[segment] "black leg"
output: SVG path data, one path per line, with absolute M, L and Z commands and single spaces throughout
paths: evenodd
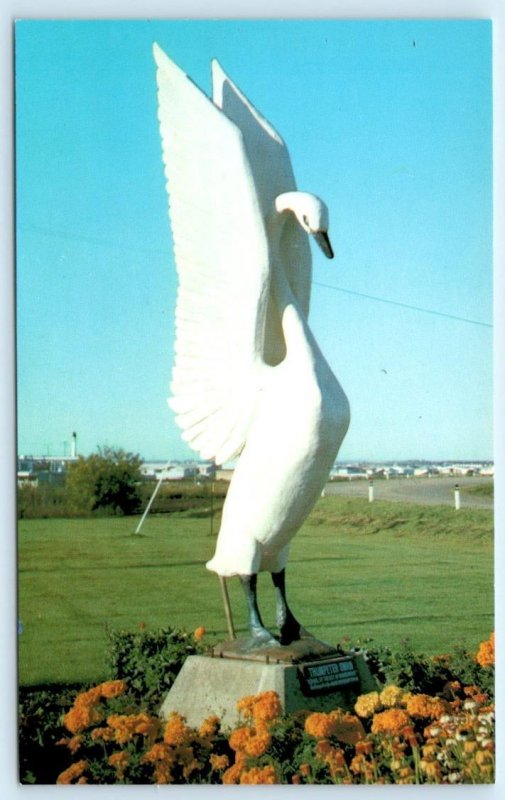
M 243 575 L 239 576 L 245 594 L 248 611 L 249 625 L 254 644 L 263 644 L 278 645 L 278 641 L 273 636 L 270 631 L 264 627 L 259 610 L 257 602 L 257 574 L 251 575 Z
M 280 640 L 282 645 L 286 645 L 301 638 L 301 636 L 304 631 L 300 624 L 296 619 L 289 608 L 286 597 L 285 578 L 285 569 L 277 573 L 272 573 L 272 580 L 275 587 L 276 597 L 276 619 L 280 633 Z

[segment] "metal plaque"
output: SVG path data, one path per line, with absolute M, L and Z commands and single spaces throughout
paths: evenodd
M 317 694 L 329 692 L 348 687 L 359 683 L 359 676 L 352 657 L 346 657 L 325 661 L 314 662 L 298 666 L 299 676 L 302 688 L 306 694 Z

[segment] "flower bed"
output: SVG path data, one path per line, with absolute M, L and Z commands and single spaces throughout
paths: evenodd
M 62 718 L 65 734 L 56 742 L 67 762 L 55 777 L 56 783 L 103 784 L 274 784 L 352 784 L 491 783 L 494 778 L 494 707 L 490 693 L 477 683 L 467 684 L 452 677 L 434 694 L 390 683 L 357 699 L 353 714 L 339 709 L 327 713 L 306 711 L 284 716 L 278 696 L 273 691 L 243 698 L 238 704 L 240 723 L 232 730 L 223 730 L 218 717 L 210 717 L 198 728 L 191 728 L 180 714 L 174 712 L 164 724 L 154 712 L 132 692 L 126 679 L 115 678 L 79 693 Z M 473 661 L 488 686 L 494 670 L 494 635 L 480 647 Z M 439 679 L 448 675 L 450 656 L 437 661 Z

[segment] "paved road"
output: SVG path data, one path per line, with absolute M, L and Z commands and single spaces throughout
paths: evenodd
M 492 479 L 477 477 L 442 478 L 437 476 L 429 478 L 398 478 L 374 481 L 374 499 L 381 500 L 410 502 L 422 504 L 443 504 L 454 505 L 454 487 L 457 482 L 460 490 L 461 507 L 493 508 L 493 499 L 489 496 L 483 496 L 464 491 L 468 488 L 485 483 L 492 483 Z M 324 493 L 350 497 L 368 497 L 369 482 L 364 479 L 355 479 L 328 483 Z

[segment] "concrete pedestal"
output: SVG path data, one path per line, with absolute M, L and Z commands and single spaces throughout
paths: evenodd
M 375 689 L 376 685 L 362 655 L 352 653 L 345 655 L 339 652 L 333 658 L 328 656 L 311 658 L 301 663 L 267 663 L 266 659 L 213 656 L 189 656 L 162 705 L 160 716 L 166 719 L 172 711 L 181 712 L 190 726 L 197 727 L 208 717 L 215 714 L 220 717 L 224 728 L 235 726 L 239 719 L 236 704 L 242 697 L 270 690 L 277 692 L 286 713 L 304 709 L 316 711 L 329 711 L 338 707 L 351 711 L 357 696 Z M 338 672 L 344 661 L 353 679 L 349 684 L 345 683 L 346 675 L 339 676 Z M 340 681 L 343 685 L 335 687 Z

